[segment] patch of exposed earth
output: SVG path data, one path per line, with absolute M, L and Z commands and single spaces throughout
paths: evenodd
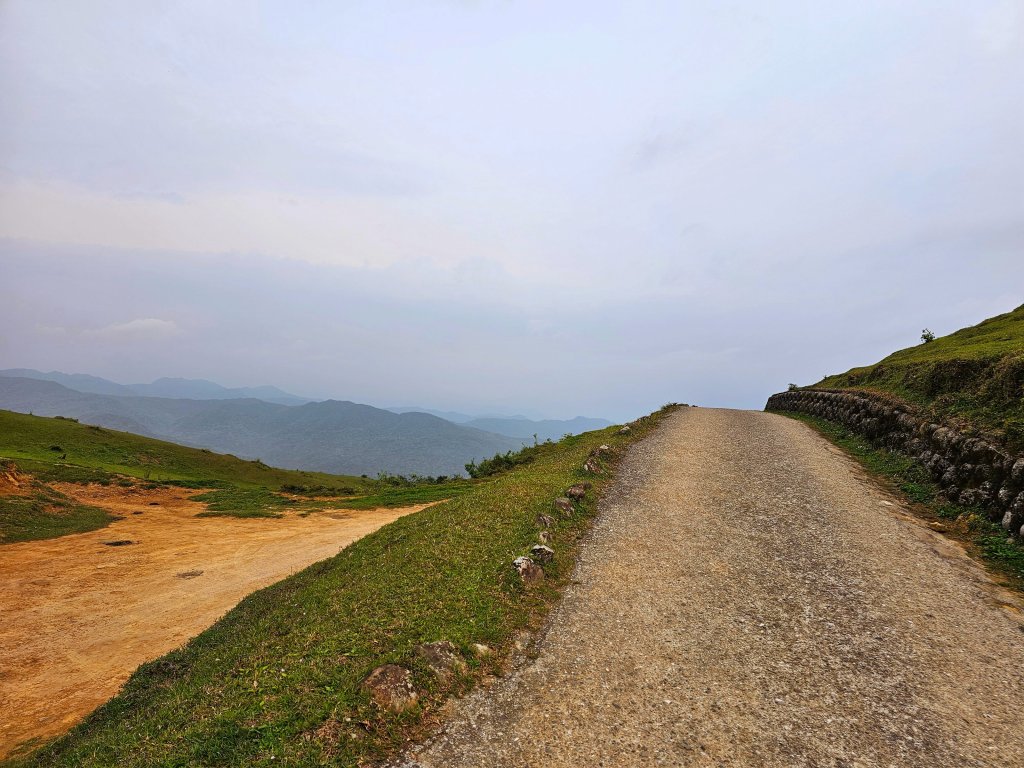
M 244 596 L 329 556 L 391 521 L 430 505 L 361 511 L 332 509 L 302 517 L 290 512 L 279 518 L 195 517 L 206 505 L 189 498 L 202 491 L 177 488 L 142 489 L 95 485 L 55 484 L 56 489 L 85 504 L 101 507 L 123 518 L 98 531 L 0 546 L 0 581 L 3 585 L 0 624 L 0 757 L 27 740 L 58 736 L 116 693 L 137 666 L 176 648 L 212 624 Z

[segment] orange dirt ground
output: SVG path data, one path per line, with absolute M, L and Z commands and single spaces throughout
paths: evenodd
M 303 517 L 291 513 L 282 518 L 195 517 L 206 505 L 188 499 L 198 491 L 174 488 L 153 490 L 60 484 L 57 489 L 81 501 L 126 517 L 96 531 L 46 540 L 0 545 L 0 733 L 0 758 L 28 740 L 45 739 L 64 732 L 116 693 L 136 667 L 177 647 L 206 628 L 249 593 L 334 554 L 353 541 L 402 516 L 430 505 L 361 511 L 332 510 Z M 109 547 L 102 542 L 131 539 L 131 545 Z

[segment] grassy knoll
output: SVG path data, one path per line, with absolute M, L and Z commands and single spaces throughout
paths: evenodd
M 496 671 L 518 631 L 538 625 L 571 573 L 578 541 L 596 507 L 596 499 L 611 472 L 586 477 L 581 468 L 590 451 L 604 442 L 619 450 L 654 427 L 664 412 L 642 419 L 628 436 L 611 429 L 588 433 L 534 449 L 533 461 L 469 486 L 453 499 L 395 522 L 280 583 L 250 595 L 218 623 L 180 649 L 139 668 L 119 694 L 64 737 L 11 764 L 19 766 L 274 766 L 361 765 L 396 753 L 408 738 L 423 735 L 450 689 L 463 690 L 486 671 Z M 388 661 L 408 666 L 422 695 L 417 707 L 401 715 L 386 714 L 370 703 L 359 684 L 373 668 Z M 525 589 L 510 563 L 537 541 L 539 513 L 552 515 L 552 546 L 557 554 L 542 585 Z M 412 652 L 417 643 L 448 639 L 461 649 L 470 666 L 468 674 L 452 682 L 450 688 L 431 675 Z M 589 479 L 595 486 L 572 515 L 558 515 L 551 503 L 569 484 Z M 480 660 L 469 652 L 473 643 L 486 643 L 497 652 Z
M 1008 586 L 1024 591 L 1024 549 L 1014 543 L 998 524 L 989 521 L 984 510 L 950 503 L 941 494 L 940 488 L 933 483 L 927 470 L 915 460 L 905 455 L 874 446 L 870 441 L 841 425 L 805 414 L 787 413 L 785 415 L 806 422 L 861 463 L 867 471 L 904 496 L 918 514 L 933 522 L 933 527 L 961 540 L 993 570 L 1004 578 Z
M 284 486 L 318 488 L 331 492 L 357 493 L 371 489 L 374 483 L 363 478 L 272 468 L 259 461 L 246 461 L 230 455 L 220 454 L 105 428 L 81 424 L 71 420 L 33 416 L 0 410 L 0 457 L 12 459 L 43 481 L 98 482 L 108 481 L 115 475 L 157 482 L 182 481 L 189 483 L 218 482 L 278 489 Z
M 5 478 L 21 476 L 21 486 L 14 492 L 4 492 L 0 497 L 0 542 L 8 543 L 55 537 L 92 530 L 103 527 L 116 518 L 105 510 L 78 503 L 64 494 L 44 484 L 18 473 L 13 463 L 0 462 L 0 472 Z
M 1014 450 L 1024 450 L 1024 305 L 1013 311 L 987 320 L 944 337 L 893 353 L 878 363 L 825 378 L 815 386 L 830 388 L 861 389 L 886 393 L 921 407 L 936 417 L 965 422 L 992 433 Z

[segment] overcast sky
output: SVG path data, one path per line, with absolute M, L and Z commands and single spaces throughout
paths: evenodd
M 128 383 L 166 376 L 208 378 L 230 386 L 270 383 L 301 394 L 377 404 L 626 419 L 673 400 L 755 409 L 789 382 L 808 383 L 915 343 L 924 325 L 940 335 L 1024 304 L 1024 0 L 753 2 L 216 2 L 1 0 L 0 16 L 0 366 L 92 373 Z

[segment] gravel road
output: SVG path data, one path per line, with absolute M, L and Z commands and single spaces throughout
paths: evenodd
M 688 408 L 671 417 L 658 432 L 631 449 L 582 553 L 576 576 L 536 648 L 537 657 L 500 681 L 457 702 L 446 727 L 433 741 L 407 757 L 406 766 L 758 766 L 957 766 L 1024 766 L 1024 619 L 1020 601 L 992 583 L 956 545 L 918 523 L 837 449 L 802 424 L 774 414 Z

